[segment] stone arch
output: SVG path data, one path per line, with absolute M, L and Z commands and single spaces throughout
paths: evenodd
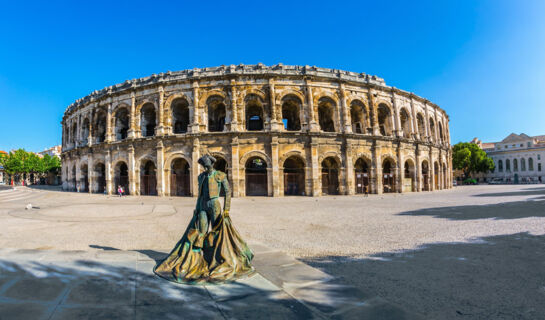
M 421 112 L 418 112 L 416 116 L 417 124 L 417 130 L 421 140 L 425 138 L 426 134 L 425 128 L 425 124 L 424 117 Z
M 102 160 L 97 160 L 92 163 L 94 164 L 93 165 L 92 170 L 94 178 L 93 177 L 94 186 L 91 187 L 93 193 L 104 193 L 106 190 L 106 174 L 107 176 L 105 162 Z
M 301 130 L 301 120 L 304 116 L 303 109 L 303 99 L 302 101 L 298 95 L 290 93 L 285 95 L 281 99 L 281 113 L 282 121 L 284 125 L 284 129 L 288 131 L 297 131 Z
M 296 96 L 301 102 L 303 105 L 306 100 L 305 95 L 302 91 L 291 89 L 285 89 L 283 90 L 282 90 L 274 96 L 276 97 L 275 101 L 281 101 L 286 97 L 290 95 Z
M 244 170 L 245 191 L 246 195 L 257 196 L 265 196 L 269 195 L 269 182 L 270 168 L 272 164 L 268 162 L 264 165 L 263 164 L 264 159 L 260 153 L 259 155 L 246 157 L 246 161 L 245 161 L 243 166 Z M 252 153 L 251 151 L 246 154 Z
M 126 139 L 128 135 L 128 131 L 130 128 L 130 107 L 124 104 L 121 104 L 116 108 L 111 120 L 112 121 L 111 126 L 114 130 L 115 137 L 117 141 L 120 141 Z
M 81 175 L 80 182 L 80 186 L 79 191 L 82 192 L 89 192 L 89 186 L 90 182 L 88 174 L 89 168 L 88 170 L 88 165 L 87 161 L 83 161 L 85 162 L 80 162 L 79 167 L 80 165 L 80 177 Z
M 265 152 L 257 150 L 247 152 L 240 158 L 239 163 L 241 168 L 243 168 L 249 158 L 255 157 L 259 157 L 264 159 L 267 163 L 267 168 L 272 168 L 272 163 L 270 158 Z
M 382 157 L 381 166 L 381 170 L 383 182 L 383 193 L 392 193 L 397 191 L 396 182 L 396 163 L 393 157 L 388 155 Z
M 153 159 L 148 157 L 144 157 L 140 159 L 139 164 L 140 195 L 157 195 L 157 168 L 156 161 Z
M 328 156 L 324 156 L 319 163 L 321 173 L 320 177 L 322 189 L 322 194 L 335 195 L 340 193 L 340 180 L 340 174 L 341 167 L 339 159 L 333 155 Z
M 247 93 L 244 98 L 244 113 L 245 117 L 244 119 L 245 127 L 247 131 L 259 131 L 264 129 L 266 111 L 265 108 L 265 101 L 262 96 L 254 93 Z
M 283 193 L 285 195 L 295 195 L 302 196 L 306 195 L 306 185 L 305 181 L 306 175 L 306 162 L 304 158 L 301 153 L 297 152 L 292 152 L 291 154 L 283 159 L 281 168 L 279 165 L 279 167 L 282 174 L 281 177 Z
M 228 103 L 227 95 L 224 91 L 216 89 L 212 89 L 207 91 L 200 94 L 199 99 L 199 103 L 201 108 L 207 107 L 207 103 L 209 99 L 215 96 L 219 97 L 226 106 Z
M 116 160 L 112 166 L 113 170 L 114 183 L 113 185 L 115 194 L 119 192 L 117 191 L 120 185 L 123 189 L 123 193 L 129 196 L 130 192 L 129 183 L 130 183 L 129 178 L 130 177 L 128 163 L 129 163 L 126 159 L 122 158 Z
M 166 167 L 167 171 L 169 174 L 168 184 L 168 188 L 170 196 L 191 196 L 191 162 L 187 160 L 182 156 L 178 156 L 172 158 L 168 167 Z
M 87 145 L 89 141 L 88 140 L 90 131 L 90 127 L 91 121 L 90 123 L 89 117 L 85 116 L 84 117 L 82 121 L 81 136 L 81 140 L 84 145 Z
M 175 152 L 171 153 L 167 156 L 165 160 L 164 165 L 165 170 L 169 170 L 165 168 L 169 168 L 172 164 L 173 160 L 180 158 L 184 159 L 186 161 L 191 164 L 192 163 L 191 159 L 192 158 L 185 153 L 180 151 L 179 152 Z
M 159 116 L 158 118 L 157 108 L 155 104 L 151 102 L 147 102 L 142 104 L 139 110 L 140 119 L 140 128 L 141 136 L 148 137 L 155 136 L 155 131 L 159 122 Z
M 145 99 L 141 101 L 136 105 L 135 112 L 138 115 L 140 115 L 142 107 L 147 104 L 149 104 L 153 105 L 154 108 L 156 113 L 158 113 L 158 107 L 156 102 L 152 99 Z
M 434 121 L 433 117 L 430 117 L 428 121 L 429 125 L 429 130 L 430 130 L 429 134 L 431 139 L 433 142 L 437 142 L 436 131 L 435 121 Z
M 121 108 L 126 108 L 130 111 L 131 106 L 128 103 L 124 102 L 120 102 L 116 104 L 115 107 L 112 108 L 112 114 L 114 114 Z
M 320 164 L 322 163 L 324 159 L 329 157 L 333 158 L 339 167 L 341 167 L 343 166 L 342 157 L 337 152 L 333 151 L 329 151 L 319 156 L 318 161 Z
M 372 168 L 372 163 L 371 158 L 363 154 L 361 154 L 353 158 L 354 166 L 355 188 L 355 192 L 358 194 L 368 194 L 369 192 L 370 184 L 369 184 L 371 176 Z
M 317 99 L 317 103 L 315 105 L 317 110 L 318 120 L 320 128 L 323 132 L 336 132 L 336 125 L 337 120 L 336 113 L 338 106 L 337 100 L 327 95 L 322 95 Z
M 420 166 L 422 179 L 422 191 L 430 191 L 430 171 L 431 169 L 429 160 L 426 158 L 421 161 L 421 162 Z
M 381 135 L 386 136 L 392 136 L 394 127 L 392 122 L 393 114 L 392 109 L 389 103 L 383 102 L 379 102 L 377 106 L 377 117 L 379 128 Z
M 93 125 L 93 132 L 92 136 L 95 140 L 95 143 L 100 143 L 104 142 L 106 137 L 107 119 L 107 110 L 103 107 L 98 107 L 96 111 L 95 110 Z
M 408 138 L 410 138 L 412 133 L 411 126 L 411 118 L 410 114 L 405 107 L 401 107 L 399 111 L 400 122 L 401 128 L 403 132 L 403 137 Z
M 220 132 L 224 131 L 227 108 L 227 104 L 225 102 L 225 98 L 219 95 L 209 95 L 205 103 L 206 107 L 207 119 L 207 126 L 209 132 Z
M 283 154 L 279 159 L 278 163 L 278 167 L 281 168 L 284 166 L 284 162 L 289 158 L 294 156 L 296 157 L 300 157 L 305 165 L 306 167 L 307 161 L 307 160 L 304 154 L 305 153 L 300 150 L 290 150 L 290 151 L 283 153 Z
M 350 120 L 352 127 L 352 132 L 361 134 L 368 133 L 368 123 L 369 113 L 365 103 L 359 99 L 352 99 L 349 104 L 350 114 Z
M 189 105 L 189 100 L 183 95 L 178 95 L 180 96 L 171 100 L 168 108 L 169 112 L 168 122 L 171 127 L 171 132 L 175 134 L 186 133 L 188 130 L 189 123 L 191 122 L 190 116 Z
M 417 170 L 416 165 L 416 161 L 411 157 L 405 157 L 403 162 L 402 179 L 402 192 L 412 192 L 416 190 L 416 174 Z

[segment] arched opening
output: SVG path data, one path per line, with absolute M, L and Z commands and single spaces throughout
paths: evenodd
M 171 167 L 171 172 L 170 195 L 173 196 L 191 196 L 190 187 L 190 168 L 188 163 L 185 159 L 181 158 L 177 158 L 172 162 Z
M 73 191 L 77 191 L 77 187 L 76 172 L 76 165 L 74 164 L 72 168 L 72 180 L 71 178 L 72 185 L 72 189 Z
M 432 141 L 435 142 L 438 140 L 436 138 L 435 125 L 434 121 L 431 117 L 429 120 L 430 130 L 430 136 Z
M 403 192 L 411 192 L 415 191 L 415 183 L 414 179 L 415 175 L 415 166 L 413 161 L 409 159 L 405 161 L 404 165 L 403 178 Z
M 305 165 L 303 161 L 300 157 L 296 156 L 291 156 L 284 161 L 283 169 L 284 171 L 284 195 L 305 195 Z
M 391 193 L 396 192 L 395 178 L 393 161 L 387 158 L 383 162 L 382 166 L 383 182 L 383 192 L 386 193 Z
M 302 108 L 302 104 L 299 98 L 293 95 L 286 95 L 282 100 L 282 119 L 284 126 L 285 130 L 290 131 L 297 131 L 301 130 L 300 115 L 300 111 Z
M 157 119 L 156 117 L 155 106 L 151 103 L 147 103 L 142 106 L 141 111 L 141 136 L 145 137 L 155 136 L 155 131 Z
M 521 158 L 521 171 L 526 171 L 526 163 L 525 158 Z
M 529 171 L 534 171 L 534 167 L 533 158 L 529 158 L 528 161 L 528 167 Z
M 128 135 L 129 125 L 129 113 L 127 109 L 128 108 L 122 108 L 118 109 L 115 114 L 115 128 L 116 140 L 119 141 L 126 139 Z
M 335 195 L 339 193 L 339 181 L 338 176 L 339 166 L 334 157 L 328 157 L 323 160 L 321 164 L 322 168 L 322 194 L 331 195 Z
M 517 159 L 513 159 L 513 171 L 516 172 L 518 171 L 518 161 Z
M 390 110 L 388 106 L 384 104 L 380 104 L 379 103 L 377 116 L 381 135 L 386 136 L 391 136 L 393 133 L 391 119 L 391 114 Z
M 268 183 L 267 178 L 267 163 L 262 159 L 258 157 L 252 157 L 246 161 L 245 168 L 246 191 L 246 195 L 251 196 L 268 196 L 267 187 Z
M 500 158 L 500 160 L 498 160 L 498 166 L 497 164 L 498 170 L 498 172 L 503 172 L 503 162 Z
M 94 135 L 96 143 L 101 143 L 105 141 L 106 129 L 106 114 L 107 113 L 102 110 L 100 110 L 97 114 L 94 129 Z
M 506 172 L 510 172 L 511 171 L 510 166 L 510 159 L 506 159 L 505 163 L 506 165 Z
M 246 116 L 246 129 L 249 131 L 256 131 L 263 130 L 263 107 L 259 97 L 254 95 L 250 95 L 250 96 L 246 98 L 246 108 L 245 112 Z
M 171 106 L 172 106 L 171 110 L 172 114 L 172 133 L 177 134 L 186 133 L 188 128 L 189 122 L 189 104 L 186 99 L 182 98 L 178 98 L 173 100 Z
M 94 172 L 96 183 L 95 193 L 104 193 L 106 188 L 106 174 L 105 165 L 102 163 L 97 163 L 94 168 Z
M 219 96 L 212 96 L 207 100 L 208 112 L 208 132 L 220 132 L 224 131 L 226 112 L 226 108 L 223 102 L 223 98 Z
M 439 142 L 443 143 L 445 140 L 443 133 L 443 127 L 441 122 L 438 123 L 439 133 Z
M 223 157 L 217 156 L 213 156 L 216 158 L 216 162 L 213 165 L 214 169 L 218 171 L 224 172 L 227 176 L 229 178 L 229 170 L 227 162 Z M 220 196 L 224 196 L 225 194 L 225 190 L 222 188 L 220 191 Z M 231 181 L 229 180 L 230 185 L 231 183 Z
M 417 113 L 417 121 L 418 131 L 420 138 L 420 139 L 424 139 L 426 135 L 425 134 L 425 129 L 424 120 L 423 116 L 419 113 L 418 115 Z
M 410 118 L 409 114 L 405 108 L 402 108 L 400 111 L 400 119 L 401 127 L 403 131 L 403 137 L 408 138 L 410 138 L 411 134 Z
M 355 169 L 355 183 L 356 193 L 362 194 L 363 193 L 369 193 L 369 162 L 363 159 L 364 158 L 360 158 L 356 161 L 354 171 Z
M 439 189 L 439 166 L 437 162 L 434 162 L 434 189 L 437 190 Z
M 74 123 L 72 127 L 71 141 L 74 147 L 76 146 L 77 138 L 77 125 Z
M 80 169 L 81 176 L 80 183 L 80 192 L 89 192 L 89 183 L 88 170 L 88 166 L 87 164 L 83 164 Z
M 129 185 L 129 180 L 128 167 L 126 163 L 122 161 L 117 163 L 114 169 L 114 186 L 116 194 L 119 186 L 123 187 L 124 193 L 126 195 L 130 194 Z
M 422 169 L 421 167 L 422 175 L 422 182 L 423 184 L 422 189 L 424 191 L 430 191 L 429 172 L 429 165 L 427 161 L 425 159 L 422 163 Z
M 319 98 L 318 105 L 318 113 L 320 129 L 325 132 L 335 132 L 334 118 L 335 102 L 331 99 L 327 97 Z
M 443 176 L 443 188 L 446 189 L 448 188 L 447 181 L 448 181 L 447 176 L 447 168 L 445 164 L 445 163 L 442 164 Z
M 88 118 L 85 118 L 83 122 L 82 129 L 82 135 L 81 140 L 83 145 L 87 145 L 88 144 L 88 140 L 89 134 L 90 123 Z
M 367 133 L 367 114 L 365 106 L 361 101 L 357 100 L 352 100 L 350 107 L 350 111 L 352 130 L 353 133 L 359 133 L 357 134 Z
M 140 193 L 142 195 L 157 195 L 156 167 L 153 161 L 150 160 L 143 162 L 142 167 L 141 165 Z

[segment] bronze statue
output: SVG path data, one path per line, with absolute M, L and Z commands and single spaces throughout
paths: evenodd
M 227 178 L 225 173 L 216 170 L 212 167 L 216 159 L 211 156 L 206 155 L 197 160 L 206 170 L 198 176 L 198 184 L 199 188 L 197 202 L 193 217 L 182 238 L 168 256 L 154 268 L 154 272 L 159 276 L 168 280 L 181 283 L 220 282 L 230 281 L 245 276 L 251 276 L 255 271 L 251 264 L 253 253 L 234 228 L 229 215 L 231 195 Z M 222 213 L 219 197 L 222 187 L 225 193 L 224 200 L 224 208 Z

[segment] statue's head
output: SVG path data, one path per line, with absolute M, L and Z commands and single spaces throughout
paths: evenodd
M 217 160 L 213 157 L 209 155 L 203 155 L 198 161 L 199 165 L 200 164 L 209 172 L 213 170 L 213 165 L 216 161 Z

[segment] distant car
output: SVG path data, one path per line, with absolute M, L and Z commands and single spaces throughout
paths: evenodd
M 457 186 L 457 181 L 455 180 L 453 180 L 453 186 Z
M 490 180 L 488 184 L 501 184 L 503 183 L 503 179 L 497 178 L 492 179 L 491 182 Z

